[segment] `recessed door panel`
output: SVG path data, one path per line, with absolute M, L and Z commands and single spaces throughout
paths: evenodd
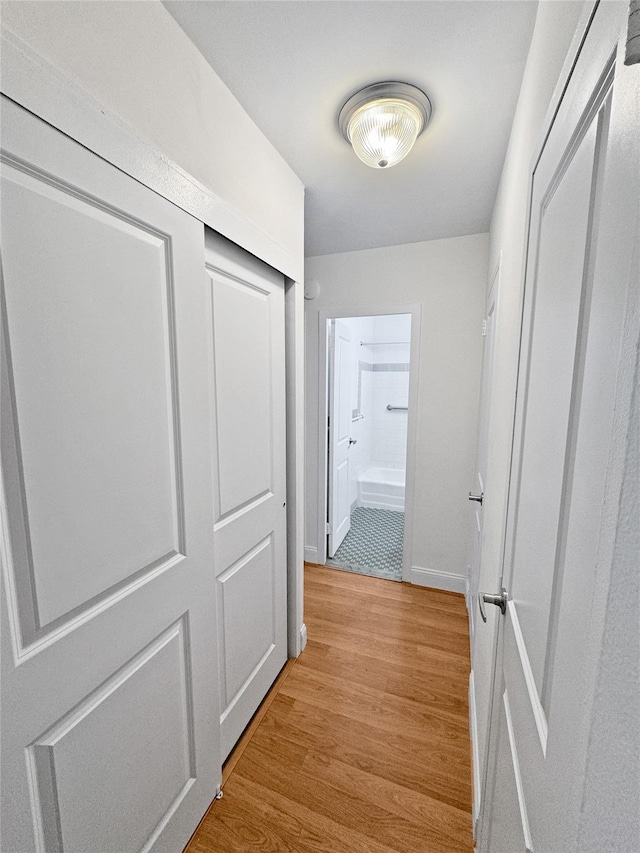
M 496 801 L 491 824 L 489 849 L 493 851 L 504 851 L 511 850 L 531 853 L 532 849 L 526 806 L 526 796 L 523 786 L 508 695 L 505 691 L 496 710 L 496 724 L 499 735 L 497 743 L 496 770 L 507 783 L 499 791 L 500 800 Z
M 213 327 L 216 402 L 218 485 L 217 520 L 270 492 L 272 464 L 271 427 L 271 387 L 270 306 L 268 293 L 250 284 L 218 276 L 213 293 Z
M 336 440 L 341 443 L 349 440 L 351 420 L 349 373 L 344 370 L 344 366 L 350 364 L 352 343 L 348 335 L 348 328 L 338 320 L 335 325 L 335 352 L 336 363 L 342 369 L 339 374 L 336 370 L 335 383 L 336 402 L 335 411 L 337 430 Z
M 218 592 L 220 649 L 225 649 L 221 667 L 222 703 L 227 709 L 245 686 L 256 668 L 273 647 L 276 641 L 274 615 L 275 591 L 274 586 L 275 572 L 273 543 L 270 536 L 217 578 Z
M 570 412 L 574 395 L 573 386 L 582 308 L 581 296 L 586 277 L 585 262 L 590 206 L 593 190 L 596 125 L 594 121 L 575 151 L 571 151 L 561 166 L 560 175 L 542 204 L 538 266 L 535 284 L 535 313 L 532 320 L 528 372 L 525 389 L 527 410 L 522 452 L 519 492 L 519 534 L 514 555 L 515 572 L 512 596 L 528 603 L 519 610 L 521 626 L 538 691 L 542 689 L 552 594 Z
M 349 492 L 349 460 L 347 458 L 338 465 L 336 470 L 337 482 L 337 490 L 338 510 L 339 518 L 343 519 L 349 516 L 350 511 Z
M 47 850 L 123 853 L 144 850 L 178 799 L 192 783 L 195 772 L 193 726 L 190 710 L 192 701 L 185 621 L 181 621 L 165 633 L 34 743 L 28 751 L 37 781 L 37 804 Z
M 2 226 L 8 340 L 10 344 L 14 439 L 20 450 L 21 504 L 13 513 L 24 512 L 33 596 L 23 596 L 23 606 L 35 613 L 20 613 L 26 640 L 49 624 L 100 596 L 122 581 L 181 551 L 181 486 L 174 430 L 178 420 L 174 374 L 173 282 L 169 259 L 170 240 L 150 232 L 92 199 L 48 182 L 47 177 L 6 167 L 3 199 L 4 216 Z M 7 498 L 17 502 L 19 491 L 11 489 Z

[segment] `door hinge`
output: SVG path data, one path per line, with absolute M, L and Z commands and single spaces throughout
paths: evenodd
M 328 521 L 326 524 L 326 528 L 325 530 L 326 534 L 331 534 L 332 530 L 331 525 Z
M 487 320 L 483 318 L 482 322 L 481 331 L 481 335 L 486 337 L 487 333 Z

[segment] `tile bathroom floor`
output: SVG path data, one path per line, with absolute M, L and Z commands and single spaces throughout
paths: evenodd
M 326 564 L 331 567 L 362 574 L 397 581 L 402 580 L 402 556 L 404 521 L 404 513 L 374 508 L 356 507 L 351 514 L 351 529 L 332 558 L 326 560 Z

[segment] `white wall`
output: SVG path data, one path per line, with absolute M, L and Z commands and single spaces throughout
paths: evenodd
M 229 211 L 238 211 L 254 226 L 256 245 L 276 244 L 303 266 L 303 188 L 300 181 L 272 146 L 159 1 L 121 2 L 114 0 L 90 2 L 28 2 L 11 0 L 2 3 L 2 25 L 100 103 L 106 110 L 115 115 L 169 159 L 215 194 L 220 222 L 227 222 Z M 50 103 L 45 106 L 54 112 L 45 118 L 60 127 L 62 103 Z M 14 80 L 6 60 L 3 64 L 3 92 Z M 237 242 L 236 235 L 211 221 L 207 223 Z M 33 86 L 37 97 L 38 80 Z
M 482 336 L 480 331 L 487 274 L 488 234 L 308 258 L 305 271 L 306 279 L 319 281 L 320 295 L 305 305 L 306 329 L 306 555 L 310 560 L 319 547 L 317 536 L 318 454 L 318 328 L 320 311 L 335 311 L 334 317 L 380 309 L 402 311 L 402 306 L 418 302 L 422 309 L 417 409 L 416 488 L 410 560 L 413 567 L 427 569 L 451 578 L 451 588 L 460 589 L 460 580 L 466 575 L 468 542 L 468 491 L 472 480 L 476 435 Z
M 628 436 L 624 478 L 618 516 L 617 530 L 596 694 L 589 738 L 590 750 L 583 794 L 582 821 L 578 848 L 581 853 L 611 853 L 640 850 L 640 664 L 640 358 L 635 367 L 635 390 Z

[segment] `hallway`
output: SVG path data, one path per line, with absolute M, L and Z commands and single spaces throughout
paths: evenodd
M 243 752 L 243 742 L 225 766 L 224 799 L 215 803 L 188 846 L 188 853 L 223 853 L 263 850 L 297 853 L 449 853 L 472 850 L 471 817 L 471 774 L 467 695 L 469 667 L 467 615 L 463 596 L 307 565 L 305 575 L 305 616 L 309 639 L 305 652 L 285 668 L 267 710 Z

